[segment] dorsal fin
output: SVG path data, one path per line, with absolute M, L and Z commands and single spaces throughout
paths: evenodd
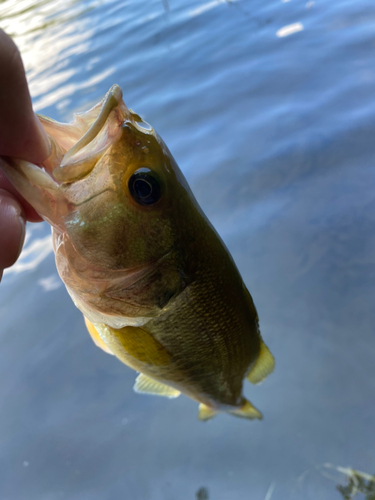
M 135 384 L 133 388 L 135 392 L 148 394 L 162 396 L 169 398 L 175 398 L 181 395 L 179 391 L 171 387 L 141 373 L 136 379 Z
M 273 356 L 266 345 L 263 341 L 261 341 L 260 352 L 258 358 L 246 378 L 253 384 L 258 384 L 264 380 L 274 369 L 275 361 Z

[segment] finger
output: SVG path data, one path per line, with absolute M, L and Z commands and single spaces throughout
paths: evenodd
M 19 256 L 24 242 L 25 234 L 25 226 L 26 224 L 22 207 L 12 195 L 6 191 L 0 189 L 0 232 L 1 236 L 0 255 L 0 271 L 2 275 L 2 270 L 13 265 Z
M 39 164 L 50 156 L 50 149 L 48 137 L 44 131 L 42 126 L 33 111 L 24 69 L 20 54 L 16 46 L 9 36 L 0 29 L 0 111 L 0 155 L 17 157 Z
M 6 177 L 0 168 L 0 190 L 4 190 L 13 195 L 13 197 L 17 199 L 19 203 L 22 207 L 26 220 L 33 222 L 38 222 L 42 221 L 42 219 L 35 210 L 21 195 L 14 187 Z

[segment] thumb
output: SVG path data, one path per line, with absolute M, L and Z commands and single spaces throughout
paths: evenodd
M 50 156 L 49 140 L 33 110 L 25 73 L 21 57 L 17 47 L 10 37 L 0 30 L 0 111 L 0 156 L 11 156 L 27 160 L 36 163 L 40 163 Z

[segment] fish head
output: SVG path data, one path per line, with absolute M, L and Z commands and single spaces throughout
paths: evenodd
M 40 168 L 25 161 L 7 158 L 3 160 L 1 166 L 15 186 L 34 207 L 40 215 L 52 225 L 58 233 L 69 239 L 74 249 L 94 265 L 112 269 L 123 269 L 159 260 L 181 244 L 178 226 L 188 207 L 196 203 L 184 178 L 166 145 L 153 129 L 123 103 L 121 89 L 115 84 L 107 94 L 103 101 L 86 113 L 78 114 L 71 124 L 62 124 L 44 117 L 39 118 L 51 139 L 52 155 Z

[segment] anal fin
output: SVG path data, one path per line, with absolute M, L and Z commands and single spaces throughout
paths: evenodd
M 273 372 L 275 364 L 274 358 L 270 351 L 266 345 L 263 341 L 261 341 L 260 352 L 258 358 L 246 378 L 253 384 L 258 384 L 264 380 L 269 374 Z
M 141 373 L 136 379 L 135 384 L 133 388 L 135 392 L 140 393 L 162 396 L 169 398 L 175 398 L 181 395 L 179 391 L 169 386 L 151 378 Z
M 202 403 L 199 406 L 198 415 L 198 419 L 201 421 L 205 421 L 209 420 L 215 416 L 218 412 L 217 411 Z
M 228 413 L 235 416 L 242 418 L 251 419 L 249 420 L 257 419 L 261 420 L 263 417 L 261 412 L 251 404 L 248 400 L 244 400 L 244 404 L 239 408 L 234 410 L 230 410 Z

